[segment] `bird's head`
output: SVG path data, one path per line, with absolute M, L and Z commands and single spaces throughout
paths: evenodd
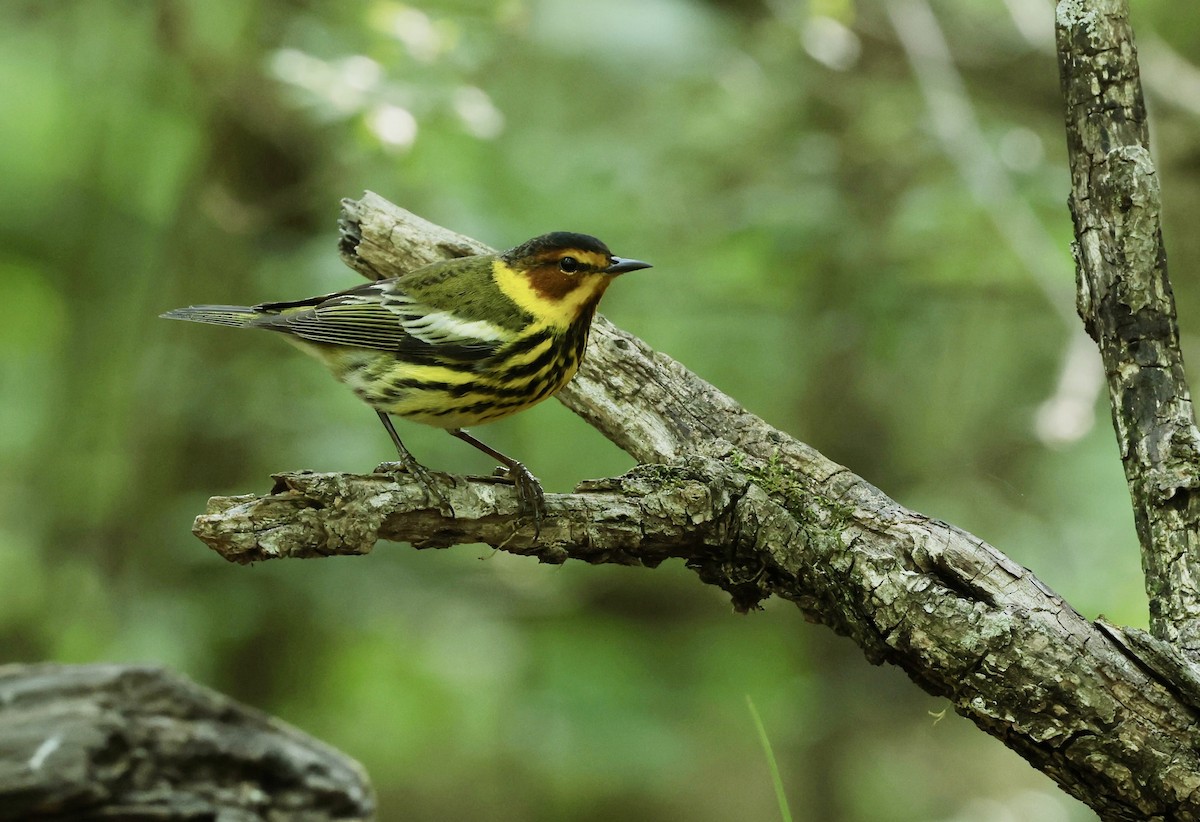
M 581 314 L 592 311 L 606 288 L 616 276 L 627 272 L 651 267 L 649 263 L 614 256 L 603 242 L 590 235 L 568 232 L 554 232 L 536 237 L 502 254 L 498 259 L 497 278 L 504 290 L 526 310 L 535 315 L 562 324 L 572 321 Z

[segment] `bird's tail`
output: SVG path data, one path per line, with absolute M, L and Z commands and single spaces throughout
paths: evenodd
M 236 327 L 243 327 L 252 324 L 255 319 L 261 317 L 262 313 L 251 307 L 243 306 L 213 305 L 201 305 L 175 309 L 160 315 L 163 318 L 174 319 Z

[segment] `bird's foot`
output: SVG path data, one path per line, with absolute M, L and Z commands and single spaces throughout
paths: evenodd
M 511 466 L 497 466 L 493 476 L 502 477 L 513 483 L 518 497 L 518 516 L 522 519 L 529 519 L 533 522 L 536 540 L 540 533 L 540 526 L 545 514 L 545 496 L 540 481 L 521 463 L 514 460 Z
M 409 461 L 386 461 L 376 467 L 374 473 L 391 475 L 398 484 L 402 481 L 395 475 L 406 474 L 417 480 L 427 493 L 435 502 L 442 516 L 453 518 L 455 514 L 448 498 L 431 472 L 415 460 Z

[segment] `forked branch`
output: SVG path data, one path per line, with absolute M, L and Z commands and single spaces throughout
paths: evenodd
M 860 477 L 764 422 L 679 364 L 603 321 L 597 322 L 581 373 L 561 396 L 565 403 L 644 464 L 624 477 L 585 484 L 574 494 L 549 496 L 540 535 L 511 517 L 516 505 L 512 490 L 487 479 L 446 478 L 456 517 L 442 517 L 417 485 L 381 475 L 281 474 L 271 495 L 214 499 L 195 527 L 199 536 L 233 560 L 365 553 L 380 539 L 399 539 L 427 547 L 476 542 L 558 563 L 568 558 L 654 566 L 669 556 L 683 559 L 703 580 L 727 590 L 740 611 L 773 594 L 795 602 L 806 616 L 854 639 L 872 662 L 897 664 L 928 692 L 949 698 L 957 709 L 1109 819 L 1200 818 L 1200 754 L 1190 742 L 1196 710 L 1190 664 L 1160 643 L 1085 619 L 1023 567 L 956 527 L 905 509 Z M 342 252 L 347 263 L 371 277 L 395 275 L 443 255 L 483 250 L 481 245 L 417 218 L 369 192 L 361 201 L 344 201 Z

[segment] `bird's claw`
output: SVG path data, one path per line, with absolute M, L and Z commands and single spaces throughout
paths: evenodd
M 384 462 L 377 466 L 374 473 L 386 474 L 392 476 L 395 481 L 401 482 L 395 475 L 405 473 L 415 479 L 435 502 L 442 516 L 453 518 L 455 514 L 449 500 L 432 474 L 421 464 L 413 460 L 412 462 L 402 461 L 392 461 Z
M 518 499 L 518 516 L 522 519 L 531 519 L 534 525 L 535 541 L 540 534 L 540 526 L 545 514 L 545 496 L 541 484 L 533 474 L 521 463 L 514 461 L 512 466 L 497 466 L 492 476 L 504 478 L 513 483 Z

